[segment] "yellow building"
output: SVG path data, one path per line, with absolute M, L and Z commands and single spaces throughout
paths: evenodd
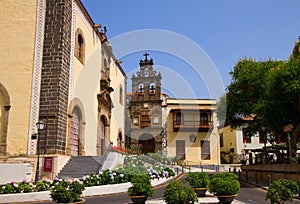
M 246 125 L 233 129 L 228 125 L 218 130 L 221 138 L 220 147 L 221 155 L 221 159 L 222 163 L 227 164 L 240 164 L 244 162 L 248 163 L 254 163 L 255 157 L 258 157 L 256 150 L 261 149 L 266 146 L 270 146 L 270 144 L 266 138 L 267 134 L 262 131 L 256 134 L 251 136 L 247 135 L 245 131 Z
M 1 64 L 0 73 L 0 156 L 1 162 L 19 163 L 23 162 L 36 166 L 37 140 L 39 144 L 41 157 L 40 167 L 42 170 L 44 156 L 53 158 L 52 172 L 56 174 L 71 156 L 102 155 L 111 144 L 122 145 L 124 140 L 124 115 L 125 108 L 126 76 L 114 54 L 106 36 L 106 27 L 101 31 L 101 25 L 94 22 L 89 15 L 80 0 L 67 0 L 62 2 L 54 0 L 34 0 L 24 1 L 13 0 L 9 1 L 0 1 L 1 38 L 4 39 L 0 51 Z M 36 139 L 35 135 L 38 131 L 36 125 L 40 120 L 46 124 Z
M 219 149 L 219 136 L 217 132 L 217 122 L 215 110 L 216 110 L 216 100 L 192 99 L 184 99 L 166 98 L 167 109 L 166 113 L 167 119 L 166 129 L 167 139 L 167 148 L 168 156 L 183 160 L 187 165 L 196 166 L 204 166 L 208 168 L 218 168 L 220 164 Z

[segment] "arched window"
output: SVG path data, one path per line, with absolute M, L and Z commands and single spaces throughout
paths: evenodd
M 123 104 L 123 88 L 124 87 L 120 86 L 119 93 L 119 102 L 122 106 Z
M 118 147 L 122 147 L 123 139 L 122 138 L 122 134 L 121 131 L 118 135 L 117 141 L 117 145 Z
M 149 93 L 151 94 L 155 94 L 155 83 L 150 83 L 149 88 Z
M 75 39 L 75 55 L 81 63 L 84 63 L 85 57 L 85 41 L 83 33 L 81 30 L 81 29 L 78 28 L 76 31 L 75 36 L 76 34 Z

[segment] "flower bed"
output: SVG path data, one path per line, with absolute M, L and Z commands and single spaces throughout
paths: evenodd
M 133 175 L 140 174 L 149 174 L 152 179 L 158 178 L 171 177 L 175 175 L 172 169 L 166 166 L 150 166 L 148 169 L 141 165 L 137 165 L 133 164 L 131 165 L 126 165 L 119 168 L 115 170 L 109 170 L 101 171 L 97 174 L 91 174 L 82 178 L 81 180 L 76 179 L 84 184 L 85 187 L 96 186 L 111 184 L 116 184 L 130 182 Z M 59 183 L 65 181 L 60 178 L 56 178 L 53 180 L 43 180 L 35 184 L 24 179 L 22 182 L 16 182 L 12 181 L 12 182 L 2 186 L 0 184 L 0 194 L 28 193 L 33 192 L 37 192 L 46 191 L 60 184 Z M 72 180 L 68 181 L 72 183 Z

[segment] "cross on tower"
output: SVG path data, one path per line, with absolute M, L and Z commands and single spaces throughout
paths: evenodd
M 145 60 L 147 60 L 147 56 L 149 56 L 149 54 L 147 52 L 143 54 L 145 56 Z

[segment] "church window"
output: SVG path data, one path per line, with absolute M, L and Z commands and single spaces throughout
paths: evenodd
M 119 102 L 122 106 L 123 104 L 123 88 L 124 87 L 120 86 L 119 95 Z
M 84 63 L 85 57 L 85 41 L 83 33 L 81 30 L 81 29 L 78 28 L 76 31 L 75 42 L 75 55 L 80 62 L 83 63 Z

